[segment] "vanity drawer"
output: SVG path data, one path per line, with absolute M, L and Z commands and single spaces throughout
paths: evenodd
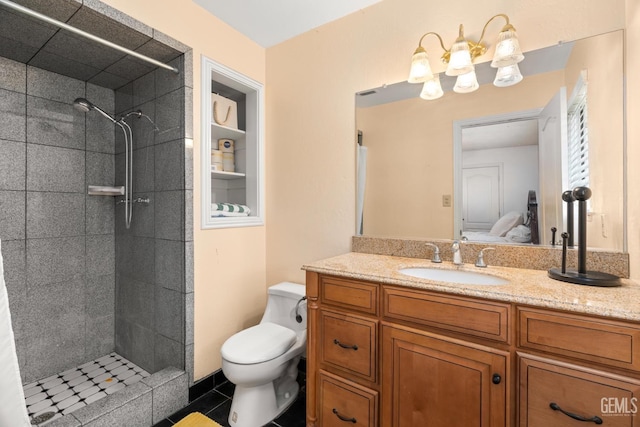
M 496 341 L 509 343 L 509 325 L 510 305 L 488 301 L 479 301 L 447 295 L 443 296 L 426 292 L 383 287 L 383 315 L 388 318 L 403 320 L 484 338 Z
M 518 345 L 522 348 L 532 349 L 632 370 L 640 370 L 640 327 L 628 323 L 570 314 L 550 312 L 531 308 L 518 308 L 519 329 L 520 333 Z
M 320 362 L 333 368 L 356 375 L 372 382 L 376 382 L 376 375 L 377 321 L 357 316 L 349 315 L 331 311 L 321 310 L 320 315 Z
M 355 310 L 374 315 L 377 315 L 378 295 L 378 285 L 354 281 L 333 277 L 321 276 L 320 281 L 320 300 L 322 304 L 329 304 L 351 310 Z
M 520 393 L 519 412 L 519 426 L 524 427 L 559 427 L 589 425 L 601 423 L 594 417 L 600 418 L 603 425 L 616 427 L 621 426 L 638 426 L 640 421 L 635 414 L 638 405 L 637 400 L 640 395 L 640 382 L 634 379 L 617 376 L 572 365 L 524 355 L 519 358 Z M 561 411 L 585 418 L 590 421 L 580 421 L 572 418 Z
M 321 370 L 319 374 L 319 399 L 320 403 L 319 424 L 324 427 L 341 427 L 348 425 L 367 427 L 377 426 L 378 400 L 378 393 L 374 391 Z

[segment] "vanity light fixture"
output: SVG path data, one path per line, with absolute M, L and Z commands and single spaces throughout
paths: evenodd
M 517 84 L 523 79 L 517 64 L 524 59 L 514 27 L 510 24 L 508 16 L 504 14 L 498 14 L 489 19 L 485 24 L 478 42 L 473 41 L 465 38 L 463 24 L 459 28 L 459 36 L 449 50 L 446 48 L 440 35 L 434 32 L 428 32 L 420 38 L 418 47 L 413 54 L 408 82 L 424 84 L 420 97 L 427 100 L 437 99 L 443 95 L 439 75 L 432 72 L 427 52 L 422 46 L 423 39 L 430 34 L 437 37 L 444 52 L 441 58 L 444 63 L 448 64 L 445 75 L 457 77 L 454 91 L 458 93 L 469 93 L 479 89 L 473 62 L 476 58 L 486 53 L 487 48 L 483 41 L 487 27 L 495 18 L 502 17 L 506 22 L 499 34 L 491 66 L 498 69 L 493 84 L 498 87 L 505 87 Z

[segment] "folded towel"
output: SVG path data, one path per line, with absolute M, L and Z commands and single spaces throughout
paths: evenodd
M 251 211 L 248 206 L 238 204 L 226 203 L 212 203 L 211 208 L 211 217 L 244 217 L 249 216 Z

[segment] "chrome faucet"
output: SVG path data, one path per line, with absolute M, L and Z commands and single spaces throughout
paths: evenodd
M 453 260 L 453 264 L 458 265 L 462 265 L 463 263 L 462 259 L 460 243 L 458 240 L 454 240 L 452 246 Z
M 487 265 L 484 261 L 484 251 L 487 250 L 494 250 L 496 249 L 492 247 L 488 247 L 480 250 L 478 254 L 477 259 L 475 265 L 477 267 L 485 268 L 488 266 Z
M 441 263 L 442 261 L 440 255 L 439 247 L 436 245 L 432 243 L 425 243 L 425 246 L 434 248 L 433 249 L 433 255 L 431 261 L 431 262 L 436 263 Z

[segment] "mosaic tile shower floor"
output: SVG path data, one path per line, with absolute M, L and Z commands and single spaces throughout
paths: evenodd
M 60 417 L 109 395 L 150 375 L 149 373 L 116 353 L 112 353 L 77 367 L 24 386 L 24 391 L 27 409 L 33 425 L 43 426 Z

